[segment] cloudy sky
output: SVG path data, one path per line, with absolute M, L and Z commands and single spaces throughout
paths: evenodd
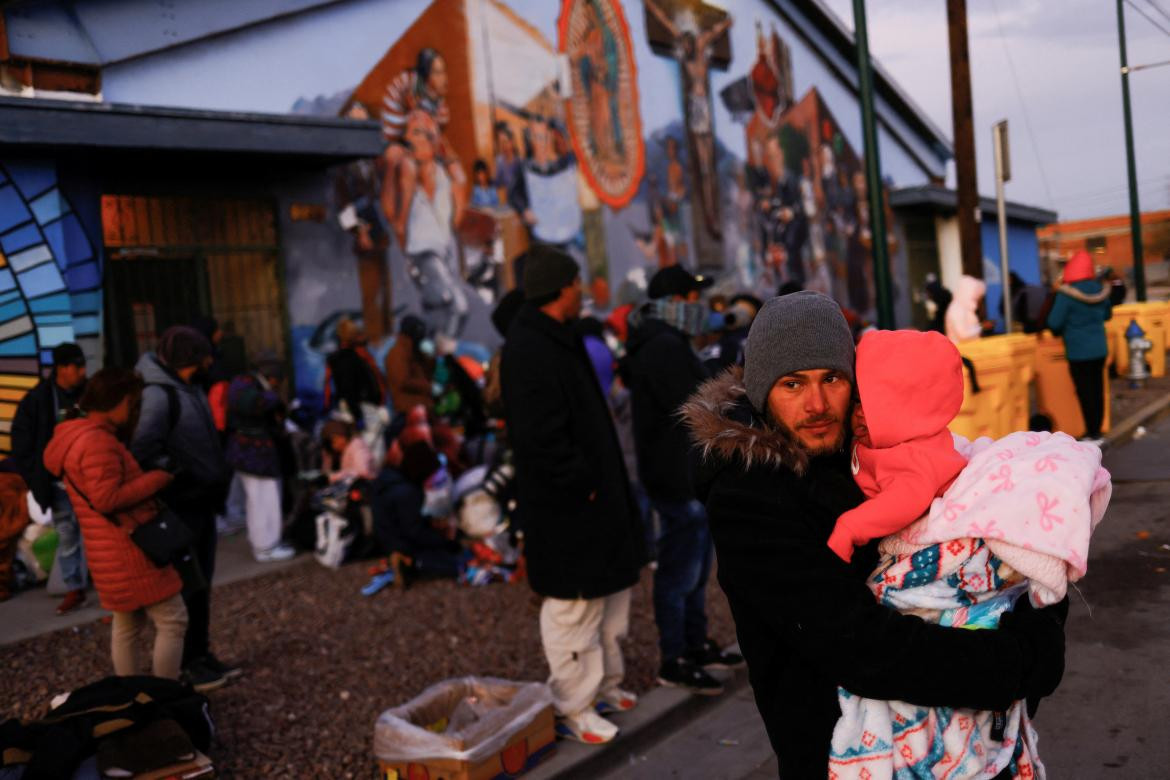
M 998 119 L 1009 119 L 1013 177 L 1007 186 L 1007 198 L 1058 210 L 1061 219 L 1128 213 L 1128 203 L 1116 12 L 1113 0 L 968 0 L 969 36 L 980 192 L 994 194 L 991 127 Z M 869 0 L 867 7 L 871 53 L 948 137 L 952 126 L 945 1 L 941 0 Z M 1141 210 L 1170 209 L 1170 66 L 1133 73 L 1130 80 Z M 1170 0 L 1132 0 L 1166 29 L 1162 32 L 1127 4 L 1126 25 L 1130 66 L 1170 60 Z M 852 0 L 822 0 L 852 29 Z

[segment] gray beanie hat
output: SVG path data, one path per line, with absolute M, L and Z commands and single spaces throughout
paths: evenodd
M 753 321 L 745 345 L 745 362 L 743 378 L 749 400 L 758 412 L 765 411 L 768 394 L 778 379 L 792 372 L 816 369 L 835 369 L 853 380 L 854 372 L 855 346 L 849 326 L 838 304 L 826 295 L 811 291 L 802 291 L 768 300 Z

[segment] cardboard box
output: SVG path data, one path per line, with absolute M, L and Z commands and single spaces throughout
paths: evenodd
M 497 753 L 477 763 L 447 759 L 424 760 L 407 763 L 394 763 L 379 761 L 383 780 L 503 780 L 520 776 L 548 757 L 555 749 L 554 715 L 551 707 L 546 707 L 527 727 L 520 731 Z

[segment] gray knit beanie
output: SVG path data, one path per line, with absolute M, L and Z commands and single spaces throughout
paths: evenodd
M 749 400 L 758 412 L 765 412 L 767 398 L 773 386 L 781 377 L 796 371 L 819 369 L 835 369 L 853 380 L 855 351 L 852 334 L 839 306 L 832 298 L 818 292 L 802 291 L 768 300 L 753 321 L 745 345 L 745 362 L 743 378 Z

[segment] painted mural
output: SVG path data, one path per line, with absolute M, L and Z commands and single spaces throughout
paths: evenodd
M 568 59 L 570 66 L 570 91 L 566 104 L 567 124 L 575 153 L 582 163 L 582 171 L 589 185 L 603 203 L 612 208 L 622 208 L 636 194 L 644 169 L 641 120 L 638 104 L 637 76 L 629 30 L 620 4 L 614 0 L 564 0 L 559 23 L 559 49 Z
M 718 5 L 700 0 L 561 0 L 433 0 L 394 37 L 354 89 L 323 103 L 343 115 L 380 121 L 386 146 L 380 159 L 354 163 L 337 171 L 334 224 L 346 233 L 359 293 L 351 297 L 332 294 L 335 304 L 313 321 L 300 321 L 293 306 L 294 341 L 343 315 L 363 320 L 375 354 L 387 348 L 396 318 L 407 312 L 421 313 L 433 334 L 454 344 L 494 346 L 500 340 L 487 319 L 500 295 L 519 281 L 518 258 L 534 243 L 557 246 L 577 259 L 597 311 L 635 298 L 656 269 L 676 264 L 717 276 L 720 291 L 772 295 L 784 283 L 827 292 L 863 318 L 872 318 L 875 299 L 869 256 L 872 243 L 854 97 L 829 76 L 823 61 L 767 5 L 753 0 Z M 298 383 L 307 390 L 319 386 L 327 339 L 305 365 L 298 364 Z M 294 269 L 289 284 L 330 270 Z
M 59 344 L 72 341 L 80 344 L 91 361 L 100 364 L 101 282 L 101 259 L 58 183 L 55 167 L 50 163 L 4 160 L 0 162 L 0 455 L 9 451 L 11 423 L 18 402 L 51 364 L 51 349 Z

